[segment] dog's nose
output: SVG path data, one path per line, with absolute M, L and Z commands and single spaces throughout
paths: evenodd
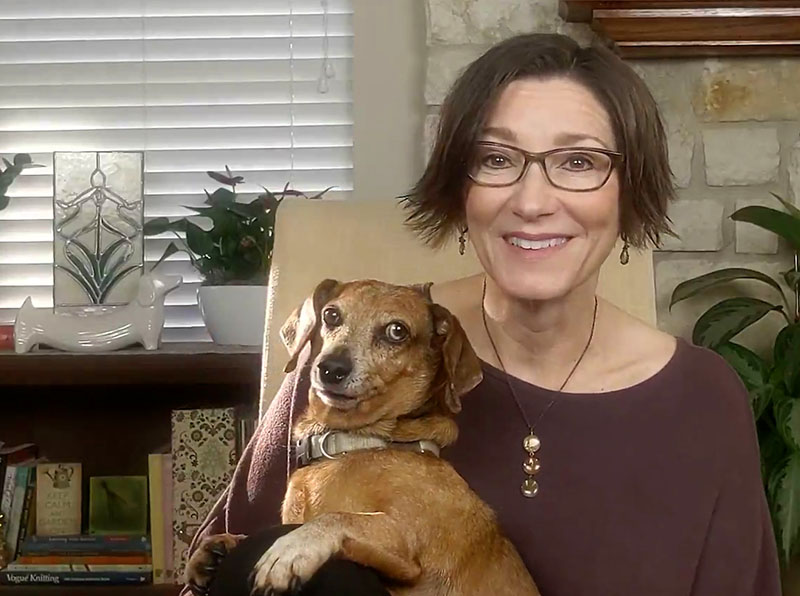
M 348 357 L 339 355 L 336 355 L 327 357 L 321 361 L 318 366 L 321 381 L 328 385 L 340 385 L 344 380 L 352 371 L 352 363 Z

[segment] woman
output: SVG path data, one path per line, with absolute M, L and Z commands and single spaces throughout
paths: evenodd
M 636 74 L 610 51 L 600 48 L 581 49 L 569 37 L 527 34 L 498 44 L 466 69 L 444 102 L 437 139 L 427 170 L 406 201 L 411 226 L 435 246 L 454 233 L 473 245 L 485 273 L 430 287 L 431 298 L 458 316 L 484 366 L 484 380 L 463 402 L 458 443 L 445 455 L 494 511 L 545 596 L 618 595 L 770 596 L 780 594 L 775 544 L 760 478 L 758 451 L 747 395 L 736 375 L 718 356 L 651 328 L 595 296 L 598 272 L 620 237 L 625 244 L 620 259 L 626 261 L 628 248 L 656 244 L 669 229 L 666 211 L 672 192 L 664 133 L 653 98 Z M 289 403 L 304 391 L 302 380 L 289 379 L 273 404 L 227 495 L 206 522 L 201 534 L 251 531 L 278 521 L 264 519 L 265 511 L 276 512 L 284 487 Z

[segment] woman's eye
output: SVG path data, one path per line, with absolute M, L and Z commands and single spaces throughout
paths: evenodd
M 409 334 L 408 328 L 403 323 L 397 322 L 391 322 L 386 327 L 384 333 L 386 338 L 393 343 L 398 343 L 404 341 L 408 338 Z
M 590 170 L 595 168 L 594 161 L 591 156 L 584 154 L 570 154 L 563 156 L 561 167 L 573 171 L 583 171 Z
M 502 169 L 514 166 L 513 161 L 510 157 L 501 153 L 487 153 L 481 159 L 481 165 L 491 169 Z
M 327 327 L 338 327 L 341 323 L 341 315 L 337 308 L 332 307 L 328 307 L 323 310 L 322 317 L 323 321 Z

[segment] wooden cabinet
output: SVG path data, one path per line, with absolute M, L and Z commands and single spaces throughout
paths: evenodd
M 652 58 L 705 56 L 800 55 L 800 0 L 560 0 L 560 14 L 566 21 L 587 23 L 601 36 L 614 41 L 622 56 L 632 58 Z
M 178 408 L 235 407 L 240 417 L 257 417 L 261 376 L 261 350 L 245 348 L 230 349 L 209 344 L 168 344 L 161 350 L 150 352 L 135 349 L 89 355 L 44 351 L 21 355 L 0 351 L 0 439 L 8 444 L 35 442 L 43 455 L 55 460 L 82 462 L 85 485 L 91 475 L 147 475 L 147 454 L 168 448 L 171 438 L 171 411 Z M 178 587 L 153 585 L 138 587 L 0 587 L 0 594 L 52 596 L 171 596 L 178 593 Z

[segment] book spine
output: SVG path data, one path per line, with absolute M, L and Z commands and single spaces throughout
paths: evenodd
M 46 571 L 17 571 L 4 569 L 0 571 L 0 584 L 9 585 L 119 585 L 142 584 L 150 583 L 151 571 Z
M 165 575 L 165 541 L 163 523 L 163 469 L 163 459 L 161 454 L 149 454 L 148 459 L 150 510 L 150 524 L 153 567 L 153 583 L 159 584 L 164 583 Z
M 163 513 L 163 532 L 165 544 L 165 583 L 173 583 L 175 574 L 174 555 L 173 512 L 173 487 L 172 464 L 172 454 L 164 454 L 162 464 L 162 474 L 163 501 L 162 505 Z
M 14 552 L 19 552 L 20 547 L 32 529 L 32 525 L 34 520 L 34 499 L 36 484 L 36 477 L 35 468 L 28 467 L 28 480 L 25 492 L 22 512 L 20 524 L 19 534 Z
M 8 532 L 6 539 L 10 559 L 12 560 L 16 557 L 18 540 L 21 526 L 22 515 L 28 479 L 29 467 L 21 466 L 16 467 L 16 482 L 11 509 Z
M 72 564 L 95 565 L 144 565 L 151 564 L 151 559 L 149 555 L 143 554 L 136 555 L 23 555 L 18 557 L 15 562 L 19 564 L 30 565 L 49 565 Z
M 16 485 L 16 466 L 12 465 L 8 465 L 5 470 L 4 475 L 2 496 L 0 499 L 0 512 L 3 516 L 3 536 L 5 539 L 8 535 L 8 529 L 10 522 L 11 512 L 11 508 L 13 500 L 13 496 Z

